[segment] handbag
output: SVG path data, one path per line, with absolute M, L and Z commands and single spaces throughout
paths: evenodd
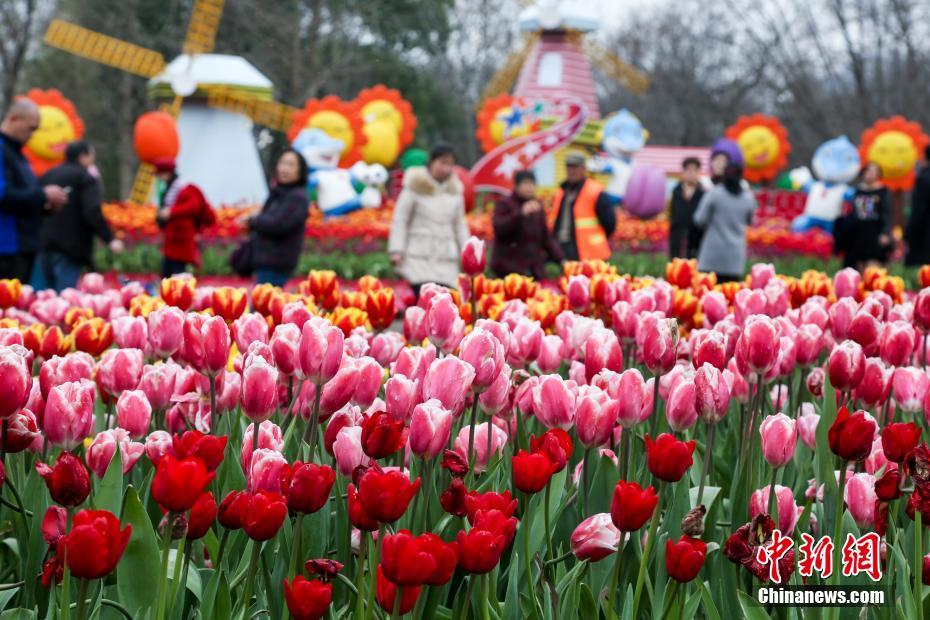
M 242 277 L 248 277 L 252 275 L 254 271 L 254 248 L 253 241 L 250 237 L 241 242 L 233 251 L 230 256 L 229 261 L 232 270 L 238 275 Z

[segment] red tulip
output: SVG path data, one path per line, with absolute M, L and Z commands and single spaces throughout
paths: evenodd
M 401 530 L 394 534 L 385 536 L 381 546 L 381 568 L 385 576 L 394 584 L 406 587 L 425 585 L 442 586 L 450 580 L 455 569 L 457 561 L 456 547 L 454 543 L 445 543 L 436 535 L 430 532 L 415 537 L 407 530 Z
M 391 582 L 384 574 L 381 566 L 377 566 L 376 583 L 376 598 L 381 608 L 388 613 L 393 613 L 398 590 L 398 586 Z M 403 615 L 410 612 L 414 607 L 421 591 L 421 587 L 401 587 L 401 601 L 399 607 L 399 614 Z
M 177 513 L 185 512 L 191 508 L 215 476 L 214 472 L 208 472 L 203 460 L 197 457 L 190 457 L 178 459 L 168 453 L 159 461 L 151 487 L 151 496 L 163 509 Z
M 859 384 L 864 374 L 865 364 L 862 347 L 854 341 L 848 340 L 835 346 L 829 357 L 827 367 L 831 386 L 840 391 L 849 391 Z
M 528 453 L 521 449 L 517 454 L 512 457 L 513 481 L 515 488 L 526 493 L 535 493 L 543 489 L 549 481 L 557 466 L 549 458 L 546 453 L 540 452 Z
M 921 290 L 914 299 L 914 321 L 921 331 L 925 333 L 930 331 L 930 287 Z
M 614 525 L 622 532 L 630 532 L 638 530 L 652 517 L 658 503 L 658 498 L 652 485 L 644 490 L 637 482 L 628 482 L 621 480 L 616 485 L 611 506 L 611 517 Z
M 250 501 L 250 494 L 244 491 L 233 490 L 228 493 L 219 506 L 217 518 L 220 524 L 227 529 L 234 530 L 240 529 L 243 527 Z
M 591 290 L 590 280 L 586 275 L 570 275 L 566 288 L 566 295 L 569 305 L 575 312 L 580 314 L 584 312 L 590 303 L 590 288 Z
M 286 492 L 288 508 L 297 512 L 307 514 L 315 513 L 327 504 L 335 479 L 335 472 L 330 466 L 295 461 L 291 466 L 289 483 Z
M 705 561 L 707 547 L 704 542 L 683 534 L 675 544 L 670 540 L 666 540 L 666 552 L 665 557 L 666 571 L 671 578 L 682 583 L 686 583 L 692 580 L 697 576 Z
M 887 459 L 896 463 L 901 463 L 906 460 L 907 456 L 918 444 L 922 431 L 918 424 L 912 423 L 890 423 L 881 432 L 882 448 Z
M 694 440 L 686 442 L 679 441 L 671 434 L 663 433 L 654 440 L 647 434 L 645 437 L 647 465 L 651 473 L 658 478 L 667 482 L 678 482 L 693 462 L 692 456 L 696 445 Z
M 354 484 L 349 483 L 347 491 L 347 511 L 350 522 L 356 528 L 363 531 L 377 531 L 379 526 L 377 520 L 368 515 L 361 502 L 357 491 Z
M 250 538 L 256 541 L 269 540 L 275 536 L 283 523 L 287 515 L 287 507 L 284 497 L 277 493 L 270 493 L 266 491 L 259 491 L 250 495 L 248 505 L 244 513 L 243 529 Z
M 372 458 L 377 459 L 383 458 L 395 453 L 404 446 L 404 421 L 397 421 L 384 411 L 378 411 L 371 414 L 362 424 L 361 439 L 362 448 L 365 454 Z
M 332 599 L 332 584 L 323 582 L 317 579 L 309 580 L 299 574 L 290 582 L 283 580 L 285 599 L 289 613 L 296 620 L 318 620 L 324 617 L 329 609 Z
M 864 411 L 858 411 L 851 416 L 846 406 L 839 408 L 834 422 L 828 432 L 828 438 L 831 451 L 839 456 L 845 461 L 859 461 L 865 459 L 870 453 L 874 436 L 878 426 L 873 420 L 866 418 Z
M 600 513 L 589 517 L 579 524 L 573 532 L 570 539 L 570 546 L 573 553 L 578 560 L 596 562 L 616 552 L 622 539 L 622 533 L 614 526 L 611 515 L 607 513 Z
M 486 254 L 484 241 L 472 235 L 461 249 L 461 261 L 462 271 L 469 276 L 474 276 L 484 272 L 486 263 Z
M 175 457 L 179 459 L 190 457 L 198 457 L 202 460 L 208 471 L 212 472 L 216 470 L 223 461 L 225 449 L 227 442 L 227 436 L 208 435 L 196 430 L 191 430 L 172 438 L 172 447 Z M 251 440 L 251 427 L 247 429 L 246 436 Z
M 411 483 L 407 475 L 399 471 L 383 471 L 377 468 L 370 468 L 359 479 L 358 491 L 362 506 L 365 512 L 380 523 L 392 523 L 396 521 L 403 515 L 414 495 L 418 492 L 421 482 L 420 477 Z
M 466 492 L 465 486 L 461 479 L 453 477 L 448 487 L 441 494 L 439 499 L 442 509 L 446 512 L 454 516 L 461 517 L 465 517 L 467 513 L 465 502 Z
M 52 505 L 47 509 L 42 521 L 41 528 L 44 540 L 51 548 L 55 547 L 59 539 L 67 533 L 66 528 L 67 513 L 65 509 L 60 506 Z
M 902 496 L 900 484 L 902 473 L 900 468 L 887 468 L 883 476 L 875 481 L 874 489 L 877 499 L 882 501 L 889 502 Z
M 54 501 L 64 506 L 71 507 L 81 504 L 87 497 L 90 491 L 90 479 L 87 471 L 79 459 L 69 452 L 63 452 L 58 456 L 54 469 L 43 462 L 36 463 L 36 470 L 44 480 L 51 496 Z
M 125 529 L 120 530 L 120 523 L 116 516 L 106 510 L 83 510 L 74 515 L 71 532 L 58 540 L 58 555 L 66 558 L 68 568 L 75 577 L 87 579 L 97 579 L 105 576 L 114 570 L 122 555 L 129 541 L 132 529 L 128 524 Z
M 474 526 L 478 512 L 498 511 L 507 517 L 512 517 L 516 510 L 518 504 L 517 500 L 512 497 L 509 491 L 498 493 L 490 491 L 482 493 L 471 491 L 464 496 L 464 503 L 467 517 L 470 524 Z
M 187 540 L 196 540 L 205 536 L 216 519 L 217 515 L 217 506 L 212 492 L 204 492 L 197 500 L 191 508 L 188 520 L 186 536 Z
M 857 310 L 850 321 L 847 333 L 848 338 L 866 348 L 878 342 L 882 327 L 880 318 L 875 316 L 863 302 Z
M 461 531 L 457 534 L 458 564 L 466 572 L 474 574 L 484 574 L 489 572 L 497 566 L 507 546 L 507 541 L 504 533 L 499 531 L 491 531 L 474 527 L 467 532 Z

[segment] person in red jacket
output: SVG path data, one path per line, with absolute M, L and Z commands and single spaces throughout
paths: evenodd
M 200 253 L 196 237 L 199 232 L 216 222 L 216 215 L 199 187 L 178 177 L 174 159 L 166 159 L 155 161 L 156 175 L 165 183 L 159 197 L 159 208 L 156 218 L 164 233 L 162 277 L 166 277 L 186 271 L 189 265 L 200 268 Z

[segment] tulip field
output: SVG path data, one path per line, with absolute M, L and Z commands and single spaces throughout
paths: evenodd
M 118 619 L 335 618 L 537 619 L 930 618 L 930 534 L 929 376 L 926 369 L 930 315 L 930 266 L 920 270 L 921 291 L 881 269 L 781 276 L 770 264 L 755 264 L 744 281 L 719 284 L 692 261 L 673 260 L 661 275 L 630 276 L 603 262 L 567 263 L 559 281 L 485 277 L 485 243 L 473 237 L 464 248 L 458 288 L 425 285 L 417 303 L 404 307 L 391 288 L 372 276 L 341 283 L 333 272 L 313 271 L 294 288 L 205 286 L 187 275 L 164 279 L 154 292 L 133 281 L 115 289 L 94 273 L 60 295 L 0 280 L 0 618 Z

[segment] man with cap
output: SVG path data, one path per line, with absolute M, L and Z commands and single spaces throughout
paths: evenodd
M 566 260 L 607 260 L 611 253 L 608 240 L 616 228 L 616 215 L 611 199 L 600 184 L 586 176 L 585 156 L 579 153 L 568 153 L 565 159 L 566 179 L 555 193 L 552 212 L 555 216 L 553 227 L 553 233 L 562 250 Z
M 17 99 L 10 106 L 0 126 L 0 157 L 6 190 L 0 202 L 0 278 L 17 278 L 24 284 L 29 282 L 39 245 L 39 232 L 43 210 L 54 211 L 62 207 L 68 200 L 68 194 L 61 186 L 53 184 L 41 186 L 22 151 L 40 122 L 39 110 L 35 103 L 27 99 Z
M 210 226 L 216 221 L 215 214 L 199 187 L 182 179 L 177 173 L 175 160 L 171 158 L 161 158 L 153 162 L 157 177 L 164 183 L 159 194 L 159 209 L 155 220 L 164 231 L 162 276 L 166 277 L 185 272 L 189 264 L 200 267 L 200 254 L 196 237 L 197 233 Z

